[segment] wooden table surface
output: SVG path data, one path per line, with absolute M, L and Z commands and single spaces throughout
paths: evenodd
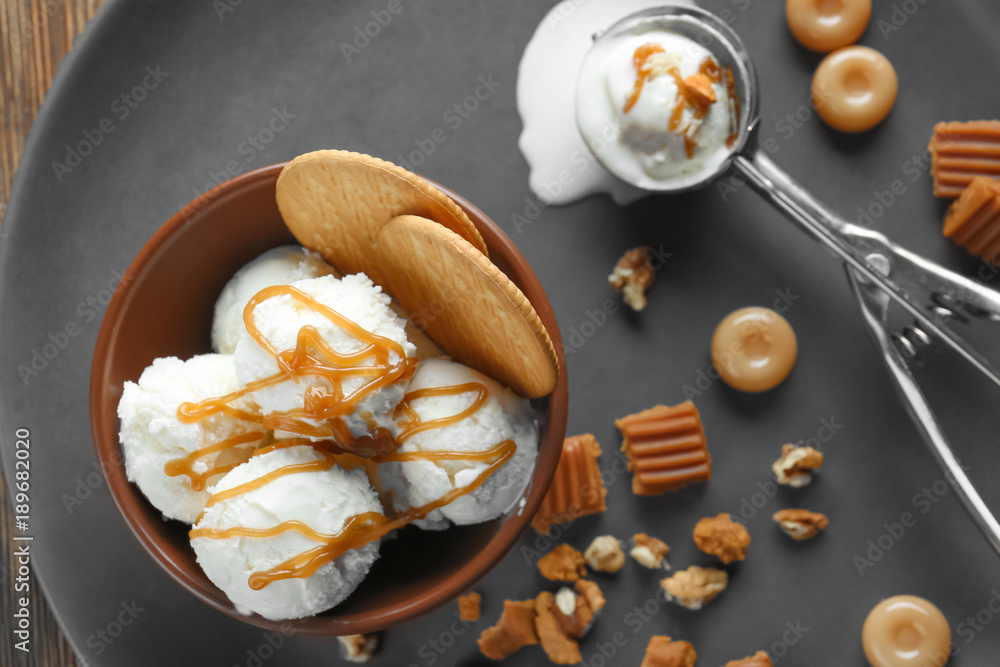
M 0 0 L 0 107 L 3 123 L 0 129 L 0 217 L 4 214 L 15 174 L 31 124 L 60 63 L 73 44 L 73 40 L 97 10 L 103 0 Z M 77 659 L 62 634 L 36 582 L 32 581 L 29 608 L 32 619 L 30 653 L 16 650 L 8 621 L 12 613 L 14 575 L 10 565 L 15 543 L 11 538 L 13 523 L 9 493 L 0 476 L 0 570 L 0 650 L 0 665 L 15 667 L 82 667 L 85 663 Z

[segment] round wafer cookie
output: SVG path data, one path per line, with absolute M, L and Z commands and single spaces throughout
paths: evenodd
M 551 392 L 556 384 L 559 366 L 554 346 L 544 326 L 527 298 L 486 256 L 457 234 L 432 221 L 414 215 L 404 215 L 393 219 L 379 232 L 377 253 L 387 288 L 414 319 L 441 347 L 458 361 L 473 367 L 524 396 L 541 397 Z
M 363 154 L 337 150 L 320 150 L 296 157 L 283 168 L 276 185 L 277 204 L 286 225 L 302 245 L 318 252 L 344 274 L 364 272 L 381 285 L 382 270 L 375 261 L 375 248 L 379 231 L 392 218 L 405 214 L 418 215 L 440 224 L 454 232 L 485 254 L 486 245 L 474 224 L 454 201 L 421 178 L 391 163 Z

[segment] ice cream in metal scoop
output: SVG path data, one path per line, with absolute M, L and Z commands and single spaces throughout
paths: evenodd
M 896 245 L 882 234 L 851 223 L 825 205 L 776 165 L 757 141 L 759 91 L 754 66 L 739 36 L 718 17 L 694 6 L 666 4 L 629 15 L 594 36 L 594 42 L 581 67 L 577 89 L 577 124 L 586 142 L 599 161 L 620 179 L 647 191 L 674 193 L 703 186 L 731 169 L 794 222 L 845 261 L 851 279 L 886 295 L 881 314 L 892 299 L 913 317 L 921 339 L 939 338 L 999 386 L 1000 374 L 993 365 L 943 322 L 951 319 L 969 322 L 968 326 L 988 326 L 1000 320 L 1000 294 Z M 659 152 L 671 160 L 679 155 L 668 146 L 675 139 L 665 135 L 645 142 L 634 141 L 634 132 L 643 122 L 627 109 L 630 98 L 611 101 L 627 103 L 620 109 L 605 109 L 604 122 L 596 121 L 595 102 L 602 81 L 612 96 L 617 82 L 614 72 L 616 55 L 633 47 L 634 87 L 647 86 L 660 73 L 638 46 L 659 43 L 667 53 L 674 52 L 673 90 L 667 78 L 666 91 L 681 90 L 687 82 L 684 58 L 703 58 L 706 50 L 730 79 L 728 109 L 733 134 L 724 145 L 710 139 L 696 146 L 689 169 L 655 171 L 646 164 Z M 936 425 L 904 364 L 886 353 L 887 363 L 915 419 L 966 506 L 995 548 L 1000 552 L 1000 524 L 993 517 L 962 470 Z M 868 314 L 874 310 L 859 296 L 875 340 L 881 344 L 895 337 L 885 330 L 885 318 Z M 682 116 L 677 130 L 684 130 L 680 95 L 675 94 L 668 113 Z M 670 43 L 663 43 L 661 35 L 671 35 Z M 671 65 L 661 56 L 662 69 Z

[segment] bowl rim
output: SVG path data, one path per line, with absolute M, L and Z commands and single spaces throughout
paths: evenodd
M 557 354 L 559 370 L 556 388 L 545 399 L 549 406 L 544 425 L 546 437 L 540 440 L 535 472 L 519 506 L 490 539 L 488 545 L 462 566 L 413 599 L 389 607 L 340 616 L 319 614 L 298 619 L 273 621 L 256 614 L 246 615 L 239 613 L 223 592 L 208 581 L 193 579 L 171 556 L 154 526 L 148 525 L 124 491 L 135 491 L 127 478 L 118 436 L 118 418 L 102 404 L 116 323 L 124 312 L 128 288 L 166 242 L 188 224 L 194 224 L 201 214 L 247 187 L 275 181 L 287 162 L 266 166 L 235 177 L 209 190 L 184 206 L 154 233 L 131 262 L 105 311 L 96 341 L 89 386 L 89 415 L 97 459 L 116 507 L 132 534 L 160 568 L 192 595 L 218 611 L 254 626 L 290 634 L 333 636 L 377 631 L 431 611 L 453 599 L 494 568 L 506 555 L 526 530 L 549 488 L 557 466 L 561 449 L 542 451 L 542 445 L 557 434 L 560 444 L 565 435 L 568 413 L 568 386 L 565 355 L 555 315 L 542 285 L 526 260 L 503 230 L 484 213 L 463 197 L 429 179 L 424 179 L 452 199 L 467 212 L 482 235 L 491 254 L 499 253 L 514 272 L 538 289 L 536 299 L 529 299 L 548 330 Z

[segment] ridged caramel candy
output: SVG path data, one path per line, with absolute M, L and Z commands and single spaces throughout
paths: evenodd
M 605 497 L 606 493 L 596 460 L 601 454 L 600 446 L 591 433 L 565 438 L 562 454 L 551 486 L 532 522 L 532 526 L 540 533 L 547 534 L 551 523 L 566 523 L 586 515 L 606 511 Z
M 640 495 L 653 495 L 680 488 L 692 482 L 703 482 L 711 479 L 711 461 L 699 413 L 692 402 L 688 401 L 673 407 L 661 405 L 615 421 L 624 438 L 622 448 L 628 459 L 628 467 L 633 473 L 633 492 Z
M 932 158 L 931 172 L 934 180 L 934 195 L 945 198 L 958 198 L 976 177 L 1000 178 L 1000 119 L 968 122 L 943 122 L 936 125 L 929 146 Z
M 1000 256 L 1000 179 L 999 174 L 997 179 L 985 177 L 976 177 L 956 201 L 952 204 L 947 213 L 944 226 L 944 235 L 964 247 L 971 253 L 982 257 L 990 261 L 996 261 Z

